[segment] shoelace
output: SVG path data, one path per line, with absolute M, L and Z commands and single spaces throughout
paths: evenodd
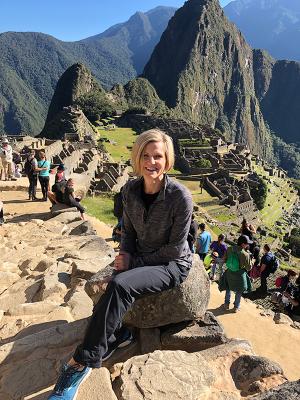
M 72 382 L 72 378 L 74 378 L 74 374 L 80 372 L 84 370 L 80 371 L 76 366 L 70 366 L 64 365 L 61 370 L 61 372 L 57 382 L 55 386 L 54 391 L 59 394 L 61 394 L 66 387 L 70 387 L 71 383 L 75 383 L 76 379 Z M 81 375 L 77 376 L 80 377 L 80 376 Z

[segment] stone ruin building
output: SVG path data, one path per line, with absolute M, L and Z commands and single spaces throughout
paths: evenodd
M 255 213 L 257 210 L 253 199 L 250 193 L 248 178 L 246 177 L 243 179 L 239 180 L 231 176 L 230 175 L 229 171 L 223 170 L 219 170 L 219 171 L 204 178 L 204 184 L 207 190 L 211 193 L 216 196 L 220 198 L 220 203 L 229 207 L 230 211 L 238 215 L 238 216 Z M 253 185 L 258 183 L 252 178 L 251 183 Z
M 12 142 L 14 150 L 20 153 L 22 165 L 24 163 L 30 150 L 34 148 L 37 152 L 44 150 L 47 158 L 54 167 L 60 164 L 64 164 L 66 171 L 67 177 L 73 177 L 76 183 L 76 188 L 91 195 L 96 195 L 102 192 L 119 191 L 120 187 L 124 185 L 128 179 L 128 165 L 121 163 L 114 163 L 110 161 L 108 154 L 101 149 L 97 147 L 93 141 L 83 142 L 85 141 L 53 140 L 42 138 L 33 138 L 29 136 L 14 138 Z

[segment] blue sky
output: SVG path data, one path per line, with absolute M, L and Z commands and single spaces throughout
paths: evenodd
M 82 39 L 102 32 L 109 27 L 117 23 L 126 21 L 129 17 L 137 11 L 147 11 L 160 5 L 179 7 L 184 4 L 184 0 L 180 1 L 176 0 L 78 0 L 1 0 L 0 17 L 0 32 L 13 31 L 22 31 L 41 32 L 49 34 L 59 39 L 69 41 Z M 231 0 L 221 0 L 221 5 L 226 5 Z

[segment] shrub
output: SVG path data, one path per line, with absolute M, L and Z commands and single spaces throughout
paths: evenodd
M 212 165 L 211 164 L 210 160 L 202 158 L 198 160 L 197 159 L 196 164 L 195 162 L 196 167 L 201 168 L 211 168 Z
M 76 103 L 82 110 L 86 116 L 91 122 L 95 122 L 101 118 L 106 118 L 114 115 L 116 111 L 113 105 L 106 96 L 105 93 L 99 91 L 95 91 L 80 97 L 76 102 Z
M 263 209 L 265 205 L 268 190 L 267 185 L 264 179 L 257 175 L 257 179 L 259 183 L 257 186 L 250 187 L 250 193 L 258 209 L 259 210 Z

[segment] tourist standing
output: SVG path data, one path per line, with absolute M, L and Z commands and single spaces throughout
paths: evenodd
M 238 312 L 240 308 L 241 297 L 244 292 L 251 290 L 251 284 L 250 279 L 247 273 L 251 268 L 251 257 L 249 252 L 247 251 L 251 242 L 247 236 L 241 235 L 238 239 L 237 245 L 229 247 L 225 256 L 225 260 L 227 268 L 220 280 L 219 287 L 220 291 L 226 290 L 224 306 L 225 310 L 229 310 L 230 306 L 231 290 L 235 293 L 234 307 L 233 311 Z
M 209 250 L 211 242 L 211 234 L 207 231 L 206 230 L 206 225 L 203 223 L 202 222 L 199 226 L 200 232 L 199 236 L 197 240 L 196 248 L 196 252 L 198 253 L 201 260 L 203 261 L 207 254 Z
M 225 243 L 225 235 L 221 234 L 220 234 L 217 241 L 213 241 L 210 247 L 210 249 L 214 252 L 218 254 L 218 256 L 213 258 L 214 259 L 211 271 L 211 279 L 215 281 L 216 270 L 219 269 L 220 271 L 220 277 L 222 274 L 223 270 L 224 258 L 227 250 L 227 246 Z
M 3 176 L 5 177 L 4 173 L 4 169 L 2 160 L 3 158 L 2 154 L 2 150 L 0 148 L 0 179 L 1 181 Z
M 24 171 L 28 178 L 29 182 L 29 186 L 28 190 L 29 200 L 33 200 L 33 201 L 37 200 L 36 194 L 37 186 L 37 181 L 39 172 L 38 171 L 38 164 L 37 160 L 35 156 L 35 150 L 32 149 L 25 162 L 24 167 Z
M 249 236 L 247 237 L 251 240 L 249 241 L 253 241 L 254 235 L 256 232 L 256 231 L 255 227 L 251 224 L 250 225 L 244 217 L 242 223 L 240 231 L 242 235 Z
M 6 138 L 2 140 L 1 155 L 2 165 L 3 167 L 5 180 L 11 180 L 13 177 L 13 151 L 11 146 L 7 138 Z
M 47 194 L 49 190 L 49 185 L 50 163 L 51 162 L 46 159 L 46 155 L 45 152 L 41 151 L 40 150 L 39 154 L 38 169 L 37 169 L 39 174 L 38 176 L 41 187 L 43 197 L 42 199 L 43 201 L 47 201 Z
M 273 254 L 269 245 L 265 244 L 263 248 L 264 254 L 261 259 L 260 270 L 260 274 L 261 286 L 257 290 L 263 293 L 267 293 L 267 279 L 271 273 L 275 272 L 274 269 L 274 263 L 276 262 L 276 258 L 274 254 Z
M 189 232 L 187 240 L 188 240 L 189 246 L 192 253 L 195 253 L 195 249 L 194 245 L 196 241 L 197 237 L 198 228 L 198 224 L 195 218 L 194 214 L 193 213 Z
M 82 344 L 78 346 L 73 357 L 62 369 L 59 379 L 49 400 L 72 400 L 76 395 L 79 386 L 89 373 L 91 368 L 99 368 L 103 359 L 108 357 L 121 343 L 128 341 L 131 337 L 117 330 L 125 313 L 132 305 L 137 298 L 172 288 L 185 280 L 192 264 L 192 256 L 187 241 L 193 207 L 191 195 L 187 189 L 177 182 L 170 179 L 166 173 L 174 166 L 174 151 L 171 138 L 159 130 L 153 129 L 138 136 L 132 150 L 132 163 L 134 171 L 138 178 L 128 182 L 123 189 L 124 208 L 122 228 L 121 249 L 115 260 L 115 268 L 117 272 L 109 283 L 104 294 L 96 305 Z M 108 344 L 108 337 L 112 343 Z M 111 341 L 112 336 L 115 340 Z
M 4 224 L 4 212 L 3 207 L 3 203 L 0 199 L 0 226 Z

